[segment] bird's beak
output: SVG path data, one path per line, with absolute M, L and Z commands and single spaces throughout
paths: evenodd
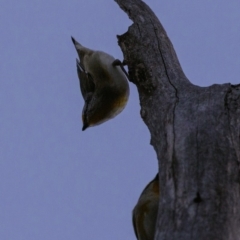
M 85 123 L 82 128 L 82 131 L 86 130 L 89 126 L 89 125 Z

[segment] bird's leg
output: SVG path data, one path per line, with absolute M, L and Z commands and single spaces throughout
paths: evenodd
M 127 64 L 125 60 L 122 62 L 118 59 L 115 59 L 112 63 L 113 66 L 120 66 L 122 70 L 128 79 L 129 79 L 129 76 L 124 67 L 124 65 L 128 65 Z

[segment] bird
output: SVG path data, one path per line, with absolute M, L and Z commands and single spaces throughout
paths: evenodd
M 154 240 L 155 230 L 157 218 L 158 211 L 159 197 L 159 182 L 158 173 L 153 180 L 146 186 L 141 194 L 137 203 L 133 210 L 132 215 L 132 219 L 134 231 L 137 239 L 140 240 Z
M 74 45 L 80 60 L 76 59 L 77 71 L 80 84 L 80 89 L 85 103 L 82 112 L 83 131 L 89 127 L 95 126 L 103 123 L 113 118 L 121 112 L 126 106 L 129 96 L 129 86 L 126 72 L 120 60 L 116 59 L 112 56 L 105 52 L 92 50 L 83 46 L 72 37 L 72 41 Z

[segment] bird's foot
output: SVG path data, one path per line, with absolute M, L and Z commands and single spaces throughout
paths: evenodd
M 120 66 L 122 70 L 128 79 L 129 79 L 129 76 L 124 67 L 124 65 L 127 65 L 126 59 L 125 61 L 124 59 L 122 63 L 119 59 L 115 59 L 112 63 L 113 66 Z

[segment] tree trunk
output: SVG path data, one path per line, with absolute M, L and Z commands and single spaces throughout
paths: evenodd
M 240 239 L 240 122 L 240 86 L 228 84 L 215 84 L 209 87 L 199 87 L 191 84 L 183 72 L 173 47 L 163 27 L 151 9 L 142 0 L 115 0 L 122 9 L 126 12 L 133 23 L 125 34 L 118 36 L 119 44 L 122 50 L 129 69 L 129 78 L 138 87 L 141 109 L 141 116 L 148 127 L 151 135 L 151 142 L 157 154 L 159 163 L 160 195 L 158 218 L 156 227 L 155 240 L 236 240 Z

